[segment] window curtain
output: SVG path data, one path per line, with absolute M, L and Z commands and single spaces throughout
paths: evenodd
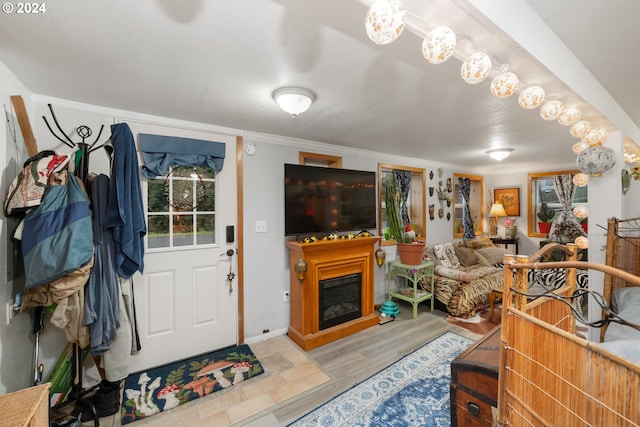
M 174 166 L 197 167 L 195 166 L 207 167 L 213 170 L 216 175 L 222 170 L 225 154 L 225 143 L 185 138 L 146 134 L 140 134 L 139 139 L 143 160 L 142 173 L 149 178 L 166 175 L 170 168 Z
M 554 188 L 562 207 L 562 211 L 553 223 L 551 227 L 548 240 L 553 242 L 564 243 L 573 242 L 578 236 L 586 236 L 578 220 L 574 215 L 572 211 L 572 205 L 576 190 L 575 184 L 574 186 L 571 174 L 559 175 L 554 177 Z
M 403 223 L 405 225 L 410 223 L 410 218 L 407 203 L 410 190 L 411 186 L 411 178 L 412 174 L 410 171 L 398 170 L 394 170 L 392 171 L 396 180 L 400 197 L 400 212 Z
M 466 240 L 475 238 L 475 231 L 472 218 L 469 204 L 470 202 L 470 194 L 471 180 L 468 178 L 458 178 L 458 182 L 463 200 L 463 216 L 464 234 L 463 238 Z

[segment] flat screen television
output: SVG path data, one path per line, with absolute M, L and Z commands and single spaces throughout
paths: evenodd
M 344 233 L 372 229 L 376 228 L 376 172 L 290 164 L 284 164 L 285 184 L 285 234 L 287 235 Z

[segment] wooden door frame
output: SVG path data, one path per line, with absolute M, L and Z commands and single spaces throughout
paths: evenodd
M 237 217 L 236 221 L 237 225 L 237 268 L 237 288 L 238 296 L 237 303 L 238 329 L 237 338 L 238 344 L 244 344 L 244 252 L 244 234 L 243 209 L 243 136 L 236 136 L 236 176 L 237 184 L 236 188 L 237 194 Z

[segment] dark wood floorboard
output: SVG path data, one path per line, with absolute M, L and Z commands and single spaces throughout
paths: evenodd
M 448 331 L 454 332 L 472 339 L 477 340 L 480 336 L 471 333 L 464 329 L 445 322 L 446 313 L 436 310 L 431 314 L 427 303 L 419 305 L 418 317 L 413 320 L 411 305 L 400 300 L 399 304 L 401 312 L 397 319 L 384 325 L 377 325 L 352 335 L 306 352 L 307 356 L 325 371 L 332 379 L 310 393 L 295 399 L 273 411 L 272 415 L 277 419 L 280 425 L 285 425 L 293 421 L 390 365 L 401 358 Z

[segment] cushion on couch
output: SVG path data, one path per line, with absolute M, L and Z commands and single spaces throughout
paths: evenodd
M 457 268 L 461 266 L 460 262 L 456 256 L 454 248 L 452 242 L 445 242 L 434 245 L 434 253 L 436 257 L 441 263 L 444 267 L 453 268 Z
M 455 269 L 446 267 L 442 265 L 437 265 L 439 266 L 435 266 L 435 270 L 434 270 L 437 275 L 451 279 L 457 280 L 468 283 L 472 280 L 472 276 L 467 272 L 463 270 L 459 269 Z
M 465 243 L 466 247 L 469 248 L 474 251 L 477 249 L 488 247 L 496 247 L 488 236 L 479 236 L 474 239 L 466 240 Z
M 512 252 L 504 248 L 495 247 L 495 246 L 493 247 L 486 247 L 474 250 L 474 254 L 478 260 L 478 264 L 489 266 L 503 263 L 504 255 Z
M 462 266 L 467 267 L 474 265 L 478 263 L 477 259 L 472 250 L 466 247 L 462 246 L 455 246 L 454 249 L 456 255 Z

